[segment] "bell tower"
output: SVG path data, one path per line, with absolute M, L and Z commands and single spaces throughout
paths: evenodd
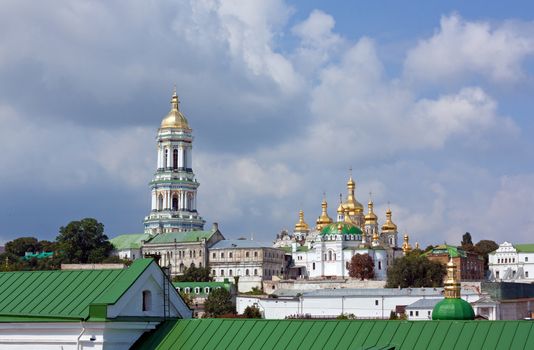
M 144 219 L 145 233 L 154 234 L 198 230 L 202 230 L 205 222 L 199 215 L 196 208 L 197 202 L 197 190 L 199 186 L 192 169 L 192 148 L 193 136 L 187 120 L 179 108 L 180 103 L 175 87 L 171 100 L 171 109 L 162 121 L 156 138 L 157 142 L 157 167 L 152 180 L 149 185 L 151 192 L 151 212 Z

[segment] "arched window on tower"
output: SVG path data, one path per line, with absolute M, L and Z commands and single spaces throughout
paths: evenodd
M 144 290 L 142 293 L 142 311 L 151 311 L 152 301 L 151 295 L 151 291 L 147 290 Z
M 168 149 L 165 149 L 164 156 L 163 168 L 167 168 L 168 167 L 167 163 L 168 165 Z
M 175 149 L 173 151 L 173 168 L 175 171 L 178 167 L 178 151 L 179 150 Z
M 331 261 L 332 259 L 332 251 L 328 251 L 328 260 Z
M 172 202 L 172 210 L 177 211 L 178 209 L 178 199 L 176 195 L 173 195 Z
M 158 210 L 162 210 L 163 208 L 163 198 L 162 194 L 159 194 L 158 199 Z

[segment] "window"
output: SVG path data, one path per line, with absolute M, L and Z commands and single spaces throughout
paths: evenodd
M 525 271 L 525 277 L 528 278 L 529 276 L 529 275 L 528 271 Z
M 410 311 L 410 316 L 413 316 L 413 311 Z
M 256 250 L 254 253 L 254 257 L 258 257 L 258 253 Z
M 379 304 L 379 300 L 375 300 L 375 306 L 378 306 Z
M 258 274 L 258 273 L 257 269 L 254 269 L 254 275 L 257 276 Z
M 193 251 L 193 257 L 196 258 L 196 251 Z
M 427 311 L 427 314 L 430 318 L 431 314 L 431 311 L 429 311 L 431 310 Z
M 525 257 L 525 262 L 528 262 L 528 257 Z
M 195 287 L 194 291 L 195 291 L 196 294 L 199 294 L 200 292 L 200 288 L 199 287 Z
M 216 274 L 216 270 L 212 270 L 212 275 L 215 276 Z
M 312 263 L 312 269 L 315 270 L 315 263 Z
M 229 258 L 233 258 L 233 254 L 231 251 L 229 254 Z
M 233 271 L 231 268 L 229 271 L 229 276 L 233 276 Z
M 151 296 L 151 292 L 148 290 L 146 290 L 142 292 L 142 311 L 151 311 L 151 302 L 152 304 Z
M 210 288 L 209 287 L 205 287 L 204 292 L 205 294 L 209 294 L 210 292 Z
M 202 250 L 199 250 L 199 257 L 203 256 L 202 255 Z
M 212 258 L 216 258 L 216 253 L 212 253 Z
M 191 259 L 192 257 L 192 251 L 191 250 L 189 251 L 190 255 L 189 253 Z
M 247 251 L 245 255 L 247 259 L 249 256 L 249 252 L 248 253 Z
M 185 293 L 190 293 L 190 287 L 185 287 L 184 290 Z
M 175 196 L 173 196 L 172 199 L 172 209 L 173 211 L 177 211 L 178 209 L 178 198 Z
M 224 270 L 221 270 L 221 274 L 219 275 L 224 276 Z
M 418 316 L 419 316 L 419 311 L 415 311 L 415 315 Z
M 328 254 L 328 260 L 331 261 L 332 259 L 332 251 L 329 251 Z
M 224 252 L 221 252 L 220 257 L 223 258 L 224 258 Z
M 246 269 L 245 272 L 246 276 L 249 276 L 249 269 Z
M 179 150 L 175 149 L 173 151 L 173 169 L 175 169 L 175 171 L 178 167 L 178 151 Z
M 381 270 L 382 264 L 381 266 L 381 261 L 378 261 L 378 269 Z

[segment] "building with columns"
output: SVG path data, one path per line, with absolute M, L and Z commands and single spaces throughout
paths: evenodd
M 171 99 L 171 109 L 162 121 L 157 136 L 157 167 L 150 185 L 151 195 L 151 210 L 144 220 L 144 232 L 150 234 L 203 230 L 205 222 L 198 213 L 196 208 L 197 190 L 199 186 L 192 169 L 192 148 L 193 136 L 187 120 L 178 107 L 180 102 L 175 90 Z

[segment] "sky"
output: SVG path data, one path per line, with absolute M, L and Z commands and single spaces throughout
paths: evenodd
M 54 1 L 4 0 L 0 7 L 0 243 L 22 236 L 55 239 L 60 227 L 73 220 L 92 216 L 103 223 L 108 236 L 143 232 L 143 218 L 150 210 L 149 182 L 156 168 L 156 132 L 162 118 L 167 114 L 174 84 L 194 134 L 193 168 L 199 182 L 198 209 L 208 228 L 217 221 L 225 238 L 251 237 L 269 242 L 283 229 L 292 230 L 301 208 L 311 226 L 319 215 L 323 193 L 328 200 L 330 217 L 334 217 L 341 192 L 344 196 L 350 168 L 356 182 L 356 198 L 365 205 L 371 196 L 381 224 L 389 204 L 401 234 L 408 233 L 413 244 L 459 243 L 463 233 L 470 232 L 475 242 L 482 239 L 532 244 L 534 237 L 534 118 L 534 6 L 530 2 L 498 1 L 409 1 L 233 1 L 211 0 L 171 1 Z

